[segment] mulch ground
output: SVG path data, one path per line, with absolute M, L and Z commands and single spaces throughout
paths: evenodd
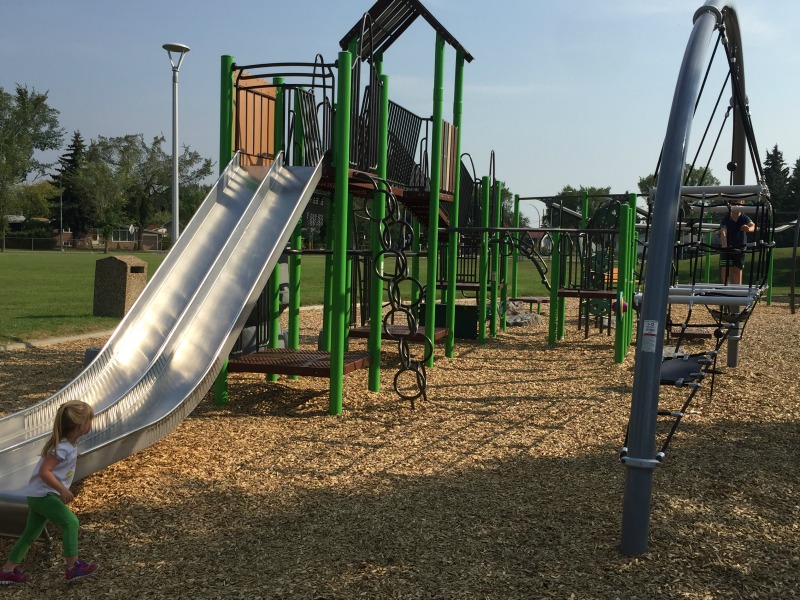
M 381 393 L 367 392 L 366 370 L 345 377 L 344 415 L 329 417 L 326 379 L 268 381 L 257 375 L 231 375 L 231 403 L 218 408 L 208 399 L 165 440 L 80 482 L 73 507 L 81 521 L 81 553 L 102 565 L 96 577 L 65 589 L 61 559 L 45 560 L 39 546 L 32 548 L 24 566 L 36 578 L 29 586 L 2 592 L 12 598 L 292 598 L 338 600 L 357 598 L 512 598 L 637 599 L 795 598 L 800 596 L 800 417 L 797 370 L 800 363 L 800 315 L 791 315 L 787 304 L 760 305 L 747 326 L 739 367 L 717 377 L 713 400 L 701 392 L 674 439 L 663 465 L 655 472 L 648 554 L 634 559 L 619 554 L 625 469 L 618 460 L 630 409 L 634 352 L 621 366 L 613 363 L 612 339 L 594 330 L 587 341 L 571 321 L 566 340 L 548 348 L 546 324 L 511 329 L 485 344 L 459 342 L 453 361 L 437 346 L 435 367 L 428 370 L 430 399 L 413 410 L 392 391 L 394 348 L 387 343 Z M 83 349 L 101 341 L 91 341 L 0 353 L 0 415 L 16 411 L 50 395 L 81 370 Z M 304 341 L 313 346 L 320 326 L 318 313 L 303 311 Z M 685 394 L 662 388 L 661 406 L 678 408 Z M 0 538 L 0 555 L 8 552 L 12 541 Z

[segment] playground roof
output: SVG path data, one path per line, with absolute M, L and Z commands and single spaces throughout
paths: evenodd
M 370 55 L 379 52 L 385 52 L 419 16 L 423 17 L 434 30 L 441 35 L 447 43 L 457 50 L 463 52 L 466 61 L 471 62 L 474 58 L 441 24 L 422 4 L 419 0 L 378 0 L 364 15 L 369 15 L 372 26 L 372 38 L 371 43 L 365 43 L 359 56 L 362 61 L 367 59 Z M 345 51 L 353 39 L 357 39 L 361 37 L 364 18 L 363 16 L 340 41 L 340 47 Z

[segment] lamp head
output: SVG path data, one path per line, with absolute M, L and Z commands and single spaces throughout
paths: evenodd
M 189 51 L 190 49 L 187 45 L 176 43 L 168 43 L 161 46 L 169 52 L 175 52 L 183 54 Z
M 190 49 L 187 45 L 176 43 L 169 43 L 162 46 L 168 52 L 169 60 L 174 72 L 177 73 L 186 54 Z M 178 58 L 177 66 L 173 60 L 172 55 L 173 52 L 177 53 L 179 58 Z

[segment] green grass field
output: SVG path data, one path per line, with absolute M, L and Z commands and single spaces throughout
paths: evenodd
M 106 330 L 117 326 L 118 319 L 92 316 L 95 262 L 110 255 L 76 251 L 60 252 L 26 252 L 8 251 L 0 254 L 0 344 Z M 320 256 L 304 256 L 302 262 L 301 304 L 315 305 L 323 303 L 324 258 Z M 784 295 L 789 294 L 791 258 L 791 248 L 782 248 L 776 250 L 773 294 Z M 541 283 L 539 275 L 530 261 L 521 261 L 519 265 L 519 295 L 546 295 L 546 289 Z M 119 254 L 134 254 L 148 263 L 148 277 L 152 275 L 164 259 L 164 254 L 123 252 Z M 420 281 L 426 284 L 426 260 L 420 260 Z M 680 272 L 681 281 L 687 281 L 686 265 L 682 263 Z M 401 293 L 407 298 L 410 285 L 401 286 Z M 393 267 L 390 263 L 386 265 L 387 272 Z M 715 263 L 712 272 L 717 272 Z

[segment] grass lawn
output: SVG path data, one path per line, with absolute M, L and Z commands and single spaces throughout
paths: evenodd
M 0 343 L 6 343 L 110 329 L 116 326 L 118 319 L 92 316 L 95 262 L 110 255 L 79 251 L 55 252 L 6 251 L 0 254 Z M 133 254 L 148 262 L 148 276 L 153 273 L 164 258 L 165 254 L 124 252 L 119 254 Z
M 119 319 L 92 316 L 95 262 L 110 255 L 79 251 L 47 252 L 8 251 L 0 254 L 0 344 L 97 331 L 115 328 Z M 321 304 L 323 300 L 324 280 L 324 258 L 320 256 L 304 256 L 302 263 L 301 304 L 306 305 Z M 546 291 L 532 262 L 524 260 L 519 263 L 518 295 L 547 295 Z M 789 293 L 791 258 L 791 248 L 781 248 L 776 250 L 775 261 L 774 294 L 785 295 Z M 134 254 L 148 263 L 148 278 L 152 275 L 164 259 L 165 254 L 121 252 L 118 254 Z M 422 285 L 426 284 L 426 260 L 420 259 L 420 278 Z M 408 298 L 410 287 L 408 283 L 400 288 L 404 298 Z M 685 266 L 681 265 L 681 281 L 689 281 L 683 271 Z M 385 270 L 390 271 L 392 264 L 388 263 Z M 717 271 L 714 263 L 712 273 Z

